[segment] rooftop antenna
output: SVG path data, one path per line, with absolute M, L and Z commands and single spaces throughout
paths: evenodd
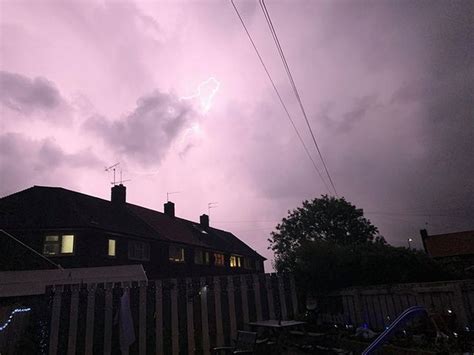
M 180 193 L 182 191 L 176 191 L 172 192 L 168 192 L 166 193 L 167 197 L 167 202 L 169 202 L 169 195 L 176 194 Z
M 111 170 L 113 170 L 113 182 L 111 184 L 115 186 L 116 184 L 116 167 L 121 163 L 119 162 L 116 163 L 110 166 L 105 168 L 105 171 L 108 172 Z
M 122 175 L 122 169 L 120 169 L 120 184 L 124 184 L 122 183 L 130 181 L 132 180 L 130 179 L 123 180 Z
M 210 216 L 210 210 L 213 208 L 219 207 L 217 206 L 218 202 L 209 202 L 208 205 L 208 216 Z

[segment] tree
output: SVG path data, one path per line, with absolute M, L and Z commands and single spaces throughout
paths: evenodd
M 348 287 L 395 283 L 426 282 L 451 279 L 457 276 L 448 271 L 441 265 L 422 252 L 401 247 L 394 247 L 387 244 L 377 243 L 365 243 L 350 245 L 341 245 L 333 242 L 313 241 L 304 243 L 296 252 L 296 263 L 293 271 L 296 275 L 300 285 L 303 285 L 305 290 L 313 294 L 323 294 L 330 291 Z
M 296 252 L 305 242 L 318 241 L 331 242 L 341 245 L 352 245 L 370 243 L 374 242 L 384 244 L 384 239 L 378 233 L 378 229 L 367 219 L 363 215 L 363 210 L 357 208 L 343 198 L 337 198 L 324 195 L 311 201 L 304 201 L 302 206 L 292 211 L 288 211 L 288 217 L 284 218 L 281 223 L 277 225 L 276 232 L 271 232 L 270 247 L 275 252 L 275 266 L 278 271 L 291 271 L 295 269 L 296 263 Z

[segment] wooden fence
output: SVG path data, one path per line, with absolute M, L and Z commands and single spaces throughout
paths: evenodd
M 323 311 L 320 317 L 320 321 L 341 325 L 356 325 L 367 324 L 371 329 L 378 330 L 384 329 L 389 324 L 405 309 L 411 306 L 418 305 L 426 307 L 430 313 L 447 314 L 455 315 L 457 326 L 463 329 L 467 326 L 471 328 L 474 326 L 474 280 L 464 280 L 461 281 L 403 284 L 365 287 L 346 289 L 333 294 L 325 299 L 320 300 L 319 305 Z
M 103 354 L 120 353 L 120 336 L 118 316 L 122 294 L 128 291 L 136 341 L 129 348 L 130 353 L 139 354 L 208 354 L 213 347 L 229 344 L 235 338 L 238 329 L 247 329 L 247 322 L 276 318 L 291 319 L 297 312 L 298 306 L 294 280 L 289 275 L 264 274 L 160 280 L 137 283 L 90 284 L 55 286 L 48 290 L 50 313 L 48 354 Z

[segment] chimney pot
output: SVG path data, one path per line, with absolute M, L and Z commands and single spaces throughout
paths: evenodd
M 204 214 L 200 216 L 200 222 L 201 226 L 206 228 L 209 227 L 209 216 L 205 214 Z
M 114 185 L 111 190 L 111 199 L 112 203 L 120 205 L 126 203 L 126 187 L 122 184 L 118 184 L 120 185 Z
M 168 202 L 164 204 L 164 213 L 169 216 L 171 217 L 175 217 L 175 204 L 173 202 L 169 201 Z

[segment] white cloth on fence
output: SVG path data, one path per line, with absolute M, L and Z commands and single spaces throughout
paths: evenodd
M 120 331 L 120 348 L 123 354 L 128 354 L 130 345 L 131 345 L 136 341 L 133 320 L 130 307 L 130 297 L 128 289 L 124 289 L 123 295 L 121 296 L 120 303 L 119 323 Z

